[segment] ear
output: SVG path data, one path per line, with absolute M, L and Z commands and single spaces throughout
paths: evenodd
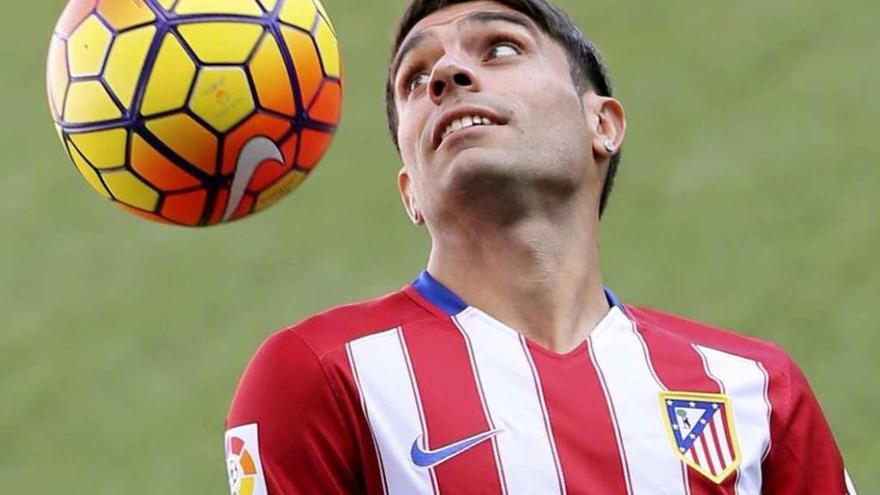
M 404 166 L 399 172 L 397 182 L 402 201 L 406 212 L 413 224 L 419 226 L 424 224 L 424 219 L 418 207 L 414 189 L 413 183 Z
M 589 90 L 584 96 L 584 103 L 593 133 L 591 142 L 595 155 L 603 157 L 610 157 L 614 155 L 620 150 L 625 137 L 627 126 L 624 108 L 620 102 L 613 98 L 600 96 Z

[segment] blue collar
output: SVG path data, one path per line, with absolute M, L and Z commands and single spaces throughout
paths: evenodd
M 433 278 L 427 271 L 423 271 L 418 278 L 414 281 L 412 285 L 423 297 L 449 315 L 455 315 L 460 313 L 465 310 L 468 306 L 463 300 L 449 289 Z M 612 291 L 606 287 L 605 294 L 609 304 L 613 307 L 621 307 L 620 301 Z

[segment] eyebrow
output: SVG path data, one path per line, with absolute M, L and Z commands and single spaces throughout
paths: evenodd
M 517 13 L 493 11 L 480 11 L 469 15 L 458 22 L 465 24 L 485 24 L 493 22 L 505 22 L 520 26 L 528 30 L 533 37 L 539 38 L 539 33 L 533 22 L 527 16 Z M 402 62 L 406 56 L 429 38 L 434 36 L 428 32 L 421 32 L 409 38 L 400 48 L 391 66 L 391 75 L 395 78 Z

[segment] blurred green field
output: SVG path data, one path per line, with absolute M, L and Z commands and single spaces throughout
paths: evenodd
M 403 2 L 331 0 L 325 2 L 340 34 L 348 77 L 343 122 L 333 147 L 307 185 L 279 205 L 246 222 L 200 232 L 155 225 L 120 212 L 91 191 L 69 162 L 55 136 L 45 100 L 43 80 L 47 39 L 64 2 L 50 0 L 7 11 L 0 22 L 0 93 L 5 101 L 0 127 L 5 176 L 0 183 L 0 254 L 0 483 L 4 493 L 207 494 L 227 491 L 222 446 L 224 416 L 237 379 L 254 349 L 267 334 L 323 308 L 393 290 L 409 281 L 423 266 L 428 246 L 426 233 L 410 226 L 402 213 L 394 183 L 399 161 L 384 131 L 383 78 L 391 30 Z M 734 2 L 632 2 L 559 0 L 604 49 L 631 124 L 620 179 L 604 224 L 602 245 L 606 280 L 626 302 L 661 308 L 781 343 L 801 363 L 825 409 L 861 494 L 880 493 L 880 471 L 872 464 L 880 455 L 876 423 L 878 405 L 880 253 L 880 100 L 877 96 L 880 11 L 875 0 L 853 0 L 844 4 L 782 0 Z

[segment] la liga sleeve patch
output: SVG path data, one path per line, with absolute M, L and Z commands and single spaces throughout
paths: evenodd
M 259 442 L 258 425 L 254 423 L 237 427 L 226 431 L 225 441 L 226 461 L 231 495 L 268 495 L 259 450 Z

